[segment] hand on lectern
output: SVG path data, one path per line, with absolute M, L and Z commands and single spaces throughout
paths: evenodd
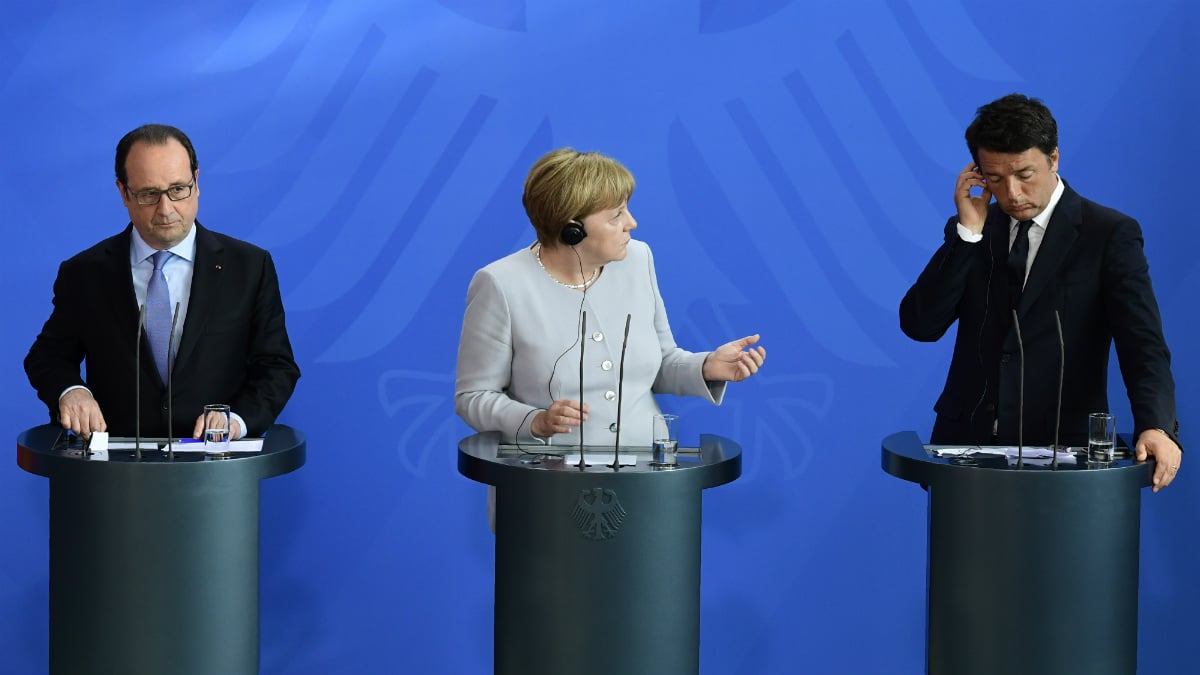
M 744 380 L 757 372 L 765 360 L 765 349 L 761 347 L 751 347 L 761 339 L 757 333 L 743 338 L 726 343 L 709 353 L 703 365 L 703 376 L 706 381 L 715 382 L 725 381 L 736 382 Z
M 244 431 L 239 423 L 238 419 L 235 415 L 231 415 L 229 427 L 230 433 L 229 440 L 237 440 L 242 438 Z M 192 439 L 201 439 L 205 430 L 205 416 L 202 414 L 197 417 L 194 427 Z
M 69 391 L 59 399 L 59 418 L 61 426 L 82 437 L 90 437 L 93 431 L 106 431 L 107 427 L 103 415 L 97 402 L 89 390 L 84 388 L 77 388 Z
M 563 433 L 569 433 L 573 427 L 578 427 L 582 421 L 587 420 L 588 407 L 585 403 L 582 407 L 582 412 L 578 401 L 567 399 L 558 399 L 553 402 L 548 409 L 537 414 L 532 421 L 530 428 L 533 435 L 544 438 Z
M 1145 461 L 1150 455 L 1156 459 L 1156 468 L 1152 479 L 1153 491 L 1157 492 L 1170 484 L 1176 476 L 1182 459 L 1182 450 L 1169 436 L 1159 429 L 1148 429 L 1141 432 L 1137 440 L 1135 448 L 1135 454 L 1137 461 Z

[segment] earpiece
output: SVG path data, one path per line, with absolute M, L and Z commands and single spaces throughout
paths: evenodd
M 577 221 L 572 220 L 567 223 L 560 232 L 560 239 L 566 244 L 570 246 L 575 246 L 581 242 L 588 235 L 582 224 Z

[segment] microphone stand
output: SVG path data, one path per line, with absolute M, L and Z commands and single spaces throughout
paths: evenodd
M 1056 418 L 1052 465 L 1052 470 L 1057 470 L 1058 466 L 1058 451 L 1061 411 L 1062 394 L 1065 365 L 1065 347 L 1059 310 L 1055 309 L 1055 315 L 1058 341 L 1060 348 L 1060 362 L 1056 412 Z
M 145 318 L 145 304 L 142 304 L 139 309 L 139 318 L 137 332 L 137 336 L 135 342 L 135 457 L 136 461 L 142 461 L 142 454 L 140 444 L 141 439 L 140 430 L 140 362 L 141 344 Z
M 613 463 L 608 466 L 615 471 L 619 471 L 620 467 L 619 455 L 621 423 L 621 406 L 623 389 L 624 369 L 624 364 L 630 324 L 631 314 L 627 314 L 621 353 L 621 357 L 619 371 L 617 402 L 616 431 L 614 446 L 614 450 Z
M 1016 310 L 1012 310 L 1014 328 L 1018 344 L 1020 358 L 1018 416 L 1018 469 L 1023 469 L 1023 423 L 1024 383 L 1024 354 L 1020 328 Z
M 167 411 L 168 415 L 167 426 L 167 439 L 168 461 L 174 461 L 172 436 L 173 436 L 172 426 L 173 418 L 173 390 L 172 386 L 173 366 L 172 352 L 173 346 L 173 338 L 175 331 L 178 317 L 179 303 L 177 302 L 174 308 L 171 329 L 169 334 L 167 358 Z
M 582 311 L 581 316 L 580 347 L 579 376 L 580 388 L 580 396 L 579 400 L 580 410 L 579 441 L 579 460 L 577 467 L 581 472 L 587 468 L 584 451 L 584 414 L 583 407 L 584 403 L 583 399 L 584 389 L 584 353 L 586 341 L 586 311 Z

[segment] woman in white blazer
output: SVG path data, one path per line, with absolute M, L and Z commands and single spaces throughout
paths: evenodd
M 635 185 L 631 173 L 617 161 L 599 153 L 562 148 L 546 154 L 529 170 L 522 200 L 538 241 L 480 269 L 470 283 L 458 354 L 455 401 L 456 412 L 476 431 L 500 431 L 504 442 L 538 445 L 578 445 L 581 419 L 585 444 L 612 446 L 616 432 L 618 380 L 624 331 L 629 316 L 621 406 L 621 445 L 650 446 L 652 416 L 660 411 L 652 393 L 701 396 L 719 405 L 727 382 L 743 380 L 757 372 L 766 357 L 757 334 L 734 340 L 706 353 L 691 353 L 676 346 L 657 284 L 650 247 L 630 237 L 637 224 L 627 206 Z M 579 358 L 582 317 L 586 316 L 582 405 L 580 401 Z

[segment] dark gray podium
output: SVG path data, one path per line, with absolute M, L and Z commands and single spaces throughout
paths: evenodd
M 1140 511 L 1141 489 L 1150 485 L 1154 464 L 1119 459 L 1107 468 L 1089 468 L 1085 460 L 1051 469 L 1040 461 L 1027 461 L 1020 470 L 1004 457 L 936 458 L 915 432 L 900 432 L 882 440 L 882 467 L 893 476 L 926 486 L 929 500 L 927 670 L 930 675 L 1065 675 L 1128 675 L 1136 671 Z
M 57 427 L 47 425 L 27 430 L 17 438 L 17 460 L 21 469 L 50 479 L 50 671 L 52 675 L 112 674 L 117 675 L 235 675 L 258 673 L 259 480 L 298 469 L 305 461 L 305 437 L 299 432 L 280 424 L 269 428 L 261 453 L 236 454 L 230 459 L 206 460 L 203 454 L 177 453 L 170 462 L 164 452 L 143 450 L 143 459 L 136 462 L 131 451 L 110 451 L 108 461 L 83 458 L 78 448 L 64 447 Z
M 497 487 L 494 641 L 494 674 L 499 675 L 682 675 L 699 672 L 701 520 L 702 490 L 734 481 L 741 473 L 741 449 L 734 441 L 705 434 L 695 452 L 680 454 L 679 469 L 660 469 L 649 466 L 650 448 L 622 448 L 621 453 L 636 455 L 637 465 L 611 469 L 613 448 L 588 447 L 585 452 L 602 456 L 603 460 L 580 470 L 578 449 L 535 447 L 526 450 L 551 450 L 565 455 L 527 455 L 513 446 L 499 445 L 496 433 L 470 435 L 459 444 L 458 469 L 465 477 Z

